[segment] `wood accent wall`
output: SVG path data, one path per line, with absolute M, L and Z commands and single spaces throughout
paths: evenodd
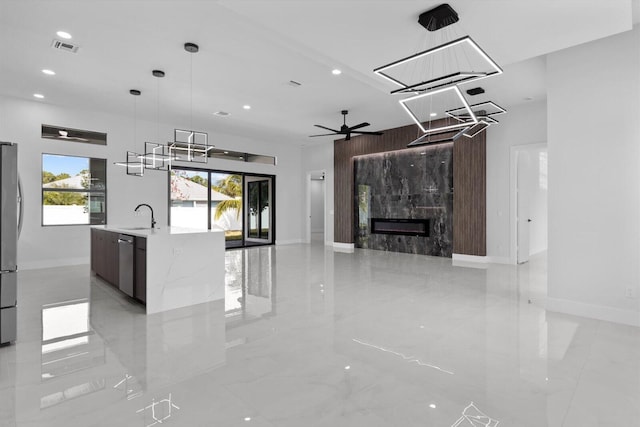
M 471 139 L 463 137 L 454 143 L 454 224 L 453 228 L 454 246 L 454 253 L 471 255 L 486 256 L 486 144 L 485 139 L 486 131 Z M 354 192 L 353 157 L 363 155 L 406 149 L 408 144 L 420 135 L 415 124 L 383 131 L 384 135 L 378 137 L 367 135 L 354 136 L 349 142 L 343 139 L 334 141 L 334 241 L 342 243 L 354 243 Z
M 462 137 L 454 142 L 453 155 L 453 184 L 454 188 L 453 217 L 453 253 L 478 256 L 486 256 L 486 130 L 472 139 Z

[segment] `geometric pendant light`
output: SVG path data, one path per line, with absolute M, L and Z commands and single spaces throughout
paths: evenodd
M 470 125 L 469 129 L 463 135 L 470 138 L 487 129 L 490 125 L 499 123 L 497 119 L 494 116 L 506 113 L 506 110 L 498 105 L 491 101 L 489 101 L 470 105 L 469 107 L 478 121 L 475 123 L 471 123 L 470 117 L 465 108 L 458 108 L 446 111 L 446 115 L 462 123 L 466 123 Z
M 503 70 L 491 57 L 484 52 L 470 36 L 466 36 L 434 47 L 375 69 L 374 73 L 399 87 L 398 89 L 392 90 L 390 94 L 419 93 L 456 84 L 467 83 L 496 75 L 502 74 Z M 421 70 L 416 74 L 415 69 Z
M 152 75 L 157 78 L 156 104 L 156 142 L 145 142 L 145 153 L 141 160 L 143 161 L 145 169 L 167 171 L 171 169 L 171 157 L 168 145 L 160 142 L 159 129 L 160 123 L 159 114 L 160 92 L 160 79 L 165 76 L 165 72 L 157 69 L 152 71 Z
M 127 175 L 136 176 L 140 177 L 144 175 L 144 163 L 139 153 L 131 151 L 126 151 L 126 160 L 123 162 L 115 162 L 114 165 L 122 166 L 126 167 L 126 171 Z M 129 93 L 134 96 L 133 119 L 133 142 L 132 146 L 135 150 L 135 146 L 137 137 L 137 97 L 141 95 L 141 91 L 136 89 L 131 89 Z
M 489 114 L 480 114 L 483 110 L 470 106 L 458 85 L 502 74 L 503 70 L 470 36 L 466 35 L 400 59 L 374 69 L 374 73 L 396 86 L 390 94 L 412 95 L 399 101 L 401 106 L 424 134 L 412 142 L 410 146 L 456 139 L 462 136 L 472 137 L 497 121 Z M 447 4 L 441 4 L 421 14 L 417 22 L 431 33 L 458 22 L 458 14 Z
M 459 88 L 454 85 L 431 90 L 399 101 L 403 108 L 424 134 L 462 129 L 478 122 L 473 110 L 470 107 Z M 462 105 L 461 109 L 463 113 L 468 120 L 459 120 L 455 119 L 442 123 L 443 114 L 438 117 L 438 111 L 452 110 L 452 106 Z M 420 111 L 424 113 L 420 117 Z M 437 121 L 437 125 L 432 125 Z
M 215 147 L 208 144 L 208 134 L 204 132 L 200 132 L 191 130 L 174 129 L 174 141 L 169 144 L 169 154 L 173 160 L 200 163 L 208 163 L 209 151 Z M 199 45 L 189 42 L 184 45 L 184 50 L 191 54 L 191 85 L 190 94 L 191 98 L 190 102 L 191 128 L 193 125 L 193 55 L 199 51 Z

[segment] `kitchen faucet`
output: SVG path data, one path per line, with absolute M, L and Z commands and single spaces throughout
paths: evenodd
M 151 212 L 151 228 L 154 229 L 155 227 L 156 222 L 154 218 L 154 215 L 153 208 L 149 205 L 145 203 L 141 204 L 139 204 L 135 209 L 134 211 L 136 212 L 140 209 L 138 208 L 145 206 L 149 208 Z

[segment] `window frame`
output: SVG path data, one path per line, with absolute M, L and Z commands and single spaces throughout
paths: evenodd
M 107 224 L 107 215 L 108 211 L 107 206 L 107 190 L 108 186 L 107 181 L 107 158 L 87 156 L 43 152 L 41 155 L 40 180 L 41 192 L 40 206 L 41 210 L 41 226 L 46 227 L 86 226 L 105 225 Z M 91 164 L 91 160 L 100 160 L 104 161 L 104 189 L 98 190 L 89 188 L 85 189 L 61 188 L 45 188 L 42 179 L 44 168 L 44 160 L 45 156 L 51 156 L 68 157 L 81 158 L 89 160 L 89 168 Z M 89 223 L 58 224 L 44 224 L 44 197 L 46 192 L 75 193 L 86 193 L 90 198 L 90 194 L 103 195 L 104 199 L 104 218 L 102 223 L 91 224 L 90 217 L 91 212 L 89 210 Z

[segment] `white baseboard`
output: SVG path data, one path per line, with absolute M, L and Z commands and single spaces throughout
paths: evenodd
M 334 242 L 333 241 L 332 246 L 336 248 L 349 249 L 354 249 L 355 247 L 354 243 L 348 243 Z
M 305 243 L 303 239 L 293 239 L 291 240 L 276 240 L 276 245 L 283 245 L 300 244 Z
M 334 249 L 334 251 L 343 252 L 354 252 L 355 246 L 353 243 L 349 243 L 333 242 L 332 245 Z
M 569 300 L 554 298 L 547 298 L 543 300 L 545 308 L 549 311 L 596 319 L 611 322 L 640 327 L 640 312 L 631 310 L 618 309 L 618 308 L 596 305 Z
M 479 263 L 487 263 L 487 257 L 485 256 L 477 256 L 462 254 L 454 254 L 456 253 L 452 254 L 452 261 L 472 262 Z
M 50 260 L 41 260 L 21 263 L 17 266 L 19 270 L 32 270 L 49 268 L 78 265 L 87 264 L 87 266 L 90 262 L 90 257 L 79 257 L 77 258 L 54 259 Z
M 486 258 L 488 263 L 499 264 L 504 264 L 511 265 L 515 263 L 508 257 L 488 256 Z

